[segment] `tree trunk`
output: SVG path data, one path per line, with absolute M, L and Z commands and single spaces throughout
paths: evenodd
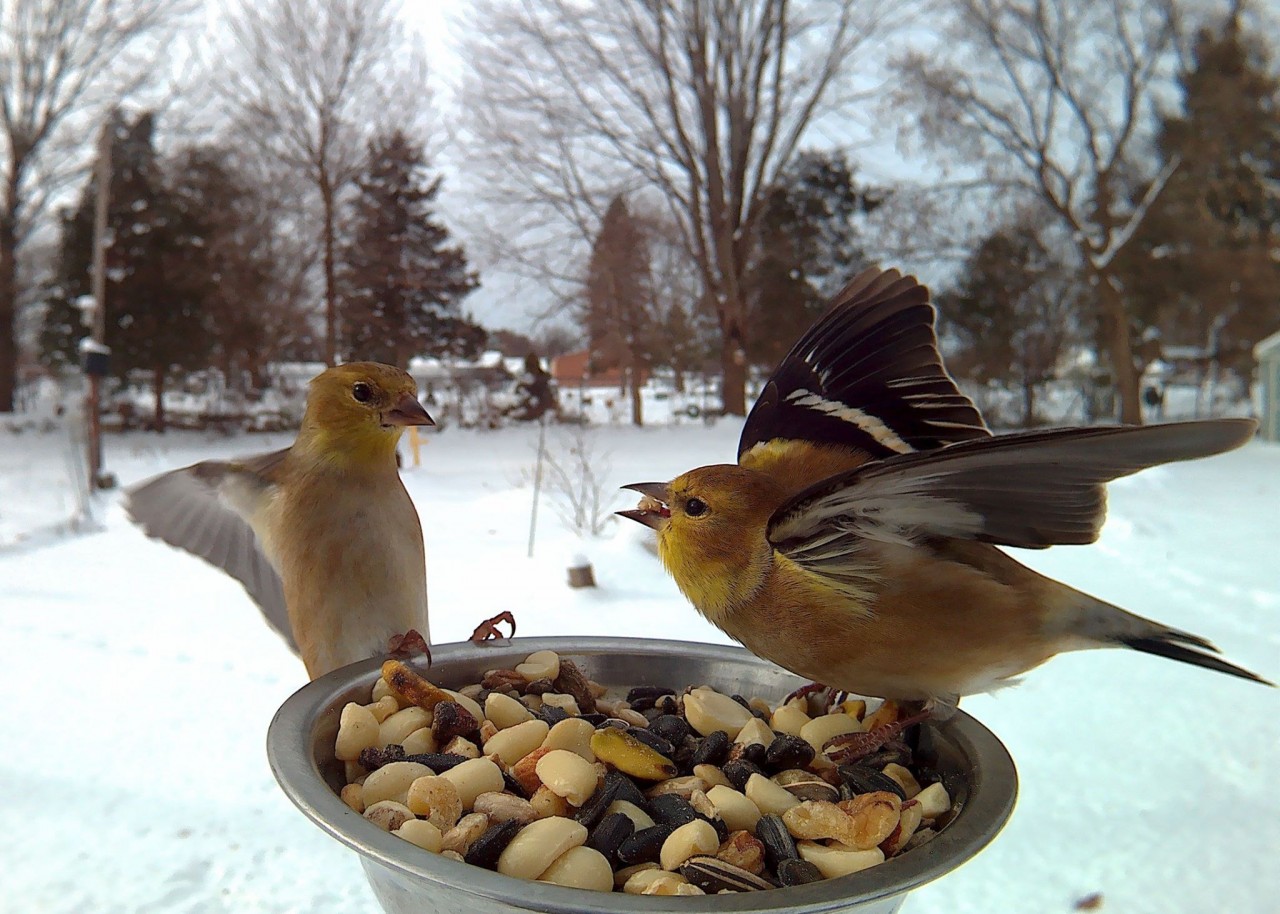
M 16 235 L 11 214 L 7 211 L 0 215 L 0 413 L 14 411 L 17 376 L 16 315 L 17 282 L 16 257 Z
M 153 371 L 154 413 L 154 427 L 155 431 L 162 433 L 166 430 L 166 420 L 163 400 L 165 373 L 164 368 L 156 367 Z
M 1095 273 L 1097 291 L 1112 368 L 1115 389 L 1120 403 L 1120 421 L 1124 424 L 1141 425 L 1142 419 L 1139 379 L 1135 364 L 1128 318 L 1121 293 L 1112 285 L 1107 271 L 1103 270 Z
M 640 380 L 641 376 L 640 360 L 633 351 L 631 357 L 631 364 L 628 371 L 630 381 L 631 411 L 631 420 L 633 425 L 639 427 L 643 426 L 643 412 Z
M 740 320 L 736 314 L 728 313 L 728 309 L 732 305 L 726 304 L 722 313 L 722 349 L 721 354 L 722 376 L 722 395 L 723 411 L 725 415 L 746 416 L 745 386 L 747 372 L 745 342 Z
M 328 366 L 336 365 L 337 323 L 335 236 L 336 234 L 334 190 L 330 183 L 327 172 L 321 169 L 320 186 L 323 209 L 323 259 L 325 310 L 325 361 Z
M 1023 383 L 1023 407 L 1022 426 L 1028 429 L 1033 426 L 1035 414 L 1034 409 L 1034 383 L 1028 378 L 1024 378 Z

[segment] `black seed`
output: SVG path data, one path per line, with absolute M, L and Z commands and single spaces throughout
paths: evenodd
M 675 751 L 675 747 L 670 742 L 659 735 L 651 732 L 646 728 L 632 726 L 627 731 L 642 743 L 654 749 L 667 758 L 671 758 Z
M 674 826 L 663 824 L 658 824 L 638 831 L 621 843 L 616 852 L 618 862 L 626 866 L 658 860 L 661 848 L 666 839 L 674 830 Z
M 677 827 L 692 821 L 697 818 L 707 818 L 698 813 L 689 802 L 678 795 L 673 793 L 657 795 L 648 801 L 648 811 L 656 822 Z
M 635 833 L 635 826 L 631 818 L 622 813 L 613 813 L 604 817 L 589 834 L 586 845 L 598 851 L 614 865 L 617 861 L 617 855 L 621 845 Z
M 765 759 L 766 766 L 774 771 L 792 768 L 804 768 L 815 758 L 815 751 L 812 745 L 800 737 L 787 734 L 779 734 L 767 748 Z
M 530 798 L 528 794 L 520 783 L 510 772 L 503 770 L 502 774 L 506 790 L 521 798 L 526 799 Z
M 545 704 L 535 713 L 537 718 L 546 722 L 549 726 L 553 726 L 558 723 L 569 718 L 568 712 L 561 708 Z
M 609 770 L 605 776 L 605 782 L 606 788 L 611 782 L 616 784 L 614 800 L 630 802 L 643 809 L 647 806 L 647 801 L 640 789 L 631 778 L 624 774 L 615 770 Z
M 711 856 L 694 856 L 679 867 L 680 873 L 692 883 L 711 895 L 726 891 L 733 892 L 763 890 L 774 887 L 773 883 L 742 868 Z
M 615 799 L 621 783 L 616 779 L 610 779 L 606 777 L 602 785 L 578 810 L 574 818 L 589 829 L 604 817 L 606 809 Z
M 663 713 L 676 714 L 681 713 L 681 703 L 679 698 L 675 694 L 659 697 L 655 704 L 655 708 Z
M 650 722 L 650 730 L 676 746 L 682 745 L 687 737 L 692 734 L 692 729 L 684 719 L 672 714 L 660 714 Z
M 757 821 L 756 836 L 764 846 L 767 866 L 776 871 L 782 860 L 797 859 L 799 855 L 794 840 L 780 817 L 774 814 L 765 814 Z
M 361 751 L 358 758 L 359 763 L 367 770 L 371 771 L 393 762 L 406 760 L 406 754 L 401 744 L 390 744 L 384 748 L 369 747 Z
M 403 760 L 421 763 L 432 769 L 438 774 L 450 769 L 468 760 L 467 756 L 451 753 L 423 753 L 405 756 Z
M 766 762 L 767 752 L 768 747 L 762 743 L 751 743 L 742 747 L 739 758 L 749 762 L 763 769 Z
M 691 759 L 691 766 L 701 764 L 722 765 L 727 758 L 731 742 L 727 732 L 716 730 L 701 740 Z
M 860 765 L 851 764 L 838 766 L 837 771 L 843 782 L 847 785 L 857 794 L 879 791 L 887 791 L 897 794 L 901 799 L 906 800 L 904 789 L 895 781 L 880 771 Z
M 766 774 L 761 767 L 745 759 L 737 759 L 725 763 L 722 767 L 723 772 L 734 788 L 740 791 L 744 791 L 747 782 L 752 774 Z
M 431 730 L 439 743 L 443 744 L 458 736 L 466 736 L 478 730 L 479 723 L 474 716 L 459 703 L 452 701 L 442 701 L 435 706 Z
M 582 719 L 587 721 L 593 726 L 597 726 L 608 719 L 607 715 L 597 712 L 594 713 L 581 715 Z
M 472 843 L 464 858 L 467 863 L 489 869 L 495 869 L 500 855 L 521 828 L 519 820 L 511 819 L 492 826 Z
M 732 694 L 730 697 L 744 708 L 751 710 L 751 707 L 748 700 L 743 696 L 739 694 Z
M 656 699 L 652 697 L 641 697 L 630 703 L 630 709 L 637 712 L 646 712 L 654 709 Z
M 526 694 L 531 694 L 540 695 L 554 691 L 554 683 L 549 679 L 544 678 L 530 682 L 526 685 L 524 690 Z
M 663 696 L 674 695 L 674 689 L 661 686 L 638 686 L 629 690 L 626 696 L 626 700 L 634 709 L 636 700 L 645 698 L 655 700 Z
M 777 875 L 782 886 L 793 886 L 806 884 L 819 881 L 823 878 L 821 873 L 813 863 L 802 859 L 794 858 L 780 860 L 777 869 Z
M 880 750 L 863 757 L 857 762 L 859 766 L 881 770 L 889 764 L 894 763 L 910 768 L 912 764 L 912 754 L 909 748 L 904 744 L 895 742 L 888 744 Z

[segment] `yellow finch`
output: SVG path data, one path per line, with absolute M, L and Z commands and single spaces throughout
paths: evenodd
M 428 626 L 424 543 L 419 517 L 397 471 L 396 446 L 405 426 L 435 424 L 417 399 L 414 379 L 398 368 L 369 361 L 330 367 L 311 381 L 301 428 L 294 444 L 283 450 L 234 461 L 208 461 L 163 474 L 128 491 L 125 509 L 147 534 L 199 556 L 239 580 L 273 626 L 300 655 L 312 680 L 338 667 L 393 649 L 427 648 Z
M 1071 428 L 992 436 L 972 402 L 961 394 L 941 362 L 927 290 L 908 275 L 871 269 L 856 277 L 780 363 L 745 421 L 736 464 L 700 467 L 667 482 L 630 485 L 644 496 L 637 509 L 619 513 L 656 529 L 661 561 L 700 613 L 751 651 L 819 684 L 870 696 L 950 705 L 966 694 L 986 691 L 1066 650 L 1122 645 L 1264 683 L 1261 678 L 1222 659 L 1204 638 L 1142 618 L 1028 569 L 996 546 L 1036 548 L 1094 542 L 1105 516 L 1104 482 L 1154 465 L 1215 454 L 1237 447 L 1253 436 L 1256 422 L 1232 419 L 1137 427 Z

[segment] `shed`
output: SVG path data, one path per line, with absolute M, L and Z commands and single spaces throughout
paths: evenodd
M 1280 442 L 1280 330 L 1265 338 L 1255 345 L 1253 352 L 1259 368 L 1258 374 L 1261 391 L 1261 422 L 1260 435 L 1265 440 Z

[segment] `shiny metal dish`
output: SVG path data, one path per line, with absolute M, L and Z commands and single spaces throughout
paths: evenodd
M 349 701 L 367 703 L 382 662 L 371 660 L 344 667 L 301 688 L 280 707 L 268 730 L 267 751 L 272 770 L 286 795 L 317 825 L 358 853 L 377 899 L 388 914 L 509 914 L 532 911 L 554 914 L 602 914 L 606 912 L 776 912 L 786 914 L 857 911 L 861 914 L 890 914 L 899 908 L 910 890 L 948 873 L 975 855 L 997 835 L 1013 811 L 1017 789 L 1016 769 L 1007 751 L 992 733 L 962 711 L 944 723 L 924 725 L 918 756 L 942 775 L 949 793 L 962 804 L 958 816 L 930 843 L 865 871 L 804 886 L 749 893 L 700 897 L 662 897 L 594 893 L 510 878 L 426 852 L 364 820 L 339 799 L 343 767 L 332 755 L 341 709 Z M 576 661 L 592 679 L 612 688 L 612 695 L 636 685 L 710 685 L 727 694 L 759 695 L 773 703 L 804 682 L 738 647 L 647 639 L 562 637 L 434 646 L 430 680 L 451 689 L 478 681 L 488 669 L 514 666 L 535 650 L 551 649 Z

